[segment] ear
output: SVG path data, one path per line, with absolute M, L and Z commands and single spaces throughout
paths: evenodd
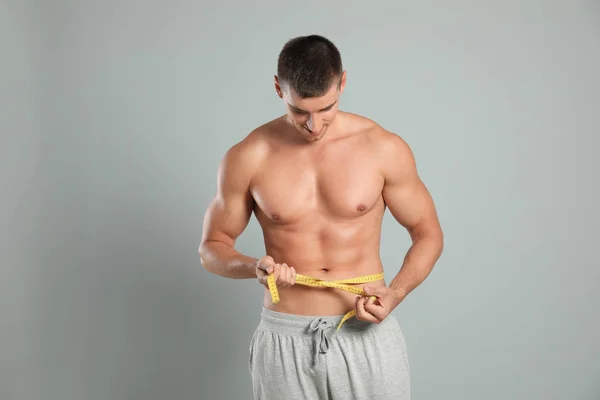
M 283 94 L 282 92 L 281 85 L 277 76 L 276 74 L 274 77 L 274 84 L 277 95 L 281 98 L 283 98 Z
M 346 83 L 346 71 L 343 71 L 340 82 L 340 92 L 341 94 L 344 90 Z

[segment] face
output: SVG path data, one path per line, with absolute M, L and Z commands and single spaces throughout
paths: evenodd
M 321 97 L 307 98 L 300 98 L 288 85 L 279 83 L 277 77 L 275 77 L 275 86 L 278 94 L 286 106 L 288 119 L 297 131 L 302 135 L 304 139 L 310 142 L 314 142 L 323 138 L 326 133 L 328 128 L 333 122 L 337 113 L 339 98 L 345 87 L 346 73 L 344 72 L 341 77 L 341 81 L 335 80 L 328 92 Z

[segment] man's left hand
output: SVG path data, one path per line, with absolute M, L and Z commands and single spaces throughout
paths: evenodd
M 365 296 L 358 296 L 356 300 L 356 319 L 376 323 L 382 322 L 402 300 L 400 293 L 395 290 L 385 286 L 379 287 L 374 287 L 364 286 Z

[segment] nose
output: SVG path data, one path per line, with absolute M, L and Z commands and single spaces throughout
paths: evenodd
M 316 115 L 311 115 L 308 120 L 307 122 L 307 126 L 311 131 L 315 132 L 319 132 L 321 129 L 323 124 L 321 119 Z

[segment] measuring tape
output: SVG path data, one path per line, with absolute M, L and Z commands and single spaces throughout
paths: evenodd
M 381 273 L 380 274 L 366 275 L 353 278 L 330 281 L 323 280 L 299 274 L 296 275 L 296 284 L 298 284 L 313 287 L 326 287 L 339 289 L 360 295 L 366 295 L 363 289 L 350 285 L 365 283 L 383 279 L 385 274 Z M 275 274 L 269 274 L 267 281 L 272 303 L 277 304 L 280 300 L 279 295 L 275 281 Z M 338 331 L 343 323 L 356 315 L 356 310 L 352 310 L 346 313 L 337 327 Z M 376 296 L 371 296 L 372 299 L 376 299 Z

